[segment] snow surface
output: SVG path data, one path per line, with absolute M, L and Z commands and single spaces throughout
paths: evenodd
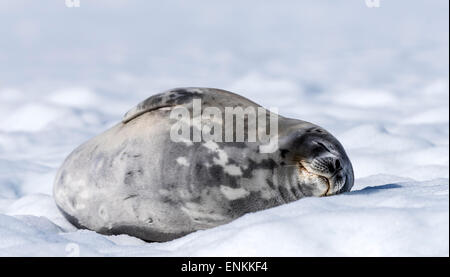
M 39 1 L 8 0 L 0 2 L 0 185 L 0 256 L 7 256 L 250 256 L 449 256 L 449 52 L 448 1 L 402 0 L 380 1 L 380 8 L 368 8 L 363 0 L 335 1 L 169 1 L 81 1 L 80 8 L 67 8 L 64 1 Z M 356 179 L 353 191 L 339 196 L 303 199 L 290 204 L 247 215 L 227 225 L 195 233 L 167 243 L 147 243 L 127 235 L 104 236 L 91 231 L 74 229 L 59 213 L 52 198 L 52 183 L 57 169 L 67 155 L 78 145 L 116 123 L 127 110 L 150 95 L 170 88 L 183 86 L 217 87 L 237 92 L 267 107 L 277 107 L 281 114 L 313 122 L 329 130 L 343 143 L 354 165 Z

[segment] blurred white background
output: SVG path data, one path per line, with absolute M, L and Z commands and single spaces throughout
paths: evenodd
M 80 7 L 67 7 L 64 0 L 0 0 L 0 255 L 64 255 L 64 244 L 71 242 L 84 243 L 83 255 L 310 255 L 448 255 L 448 207 L 449 15 L 449 2 L 445 0 L 381 0 L 378 8 L 369 8 L 364 0 L 332 1 L 163 1 L 80 0 Z M 302 200 L 275 210 L 285 216 L 286 221 L 272 223 L 274 212 L 264 212 L 220 228 L 194 234 L 171 244 L 157 246 L 145 244 L 126 237 L 108 238 L 91 232 L 77 231 L 66 222 L 55 208 L 52 197 L 52 183 L 56 170 L 66 156 L 79 144 L 118 122 L 126 111 L 150 95 L 167 89 L 184 86 L 201 86 L 222 88 L 244 95 L 266 107 L 278 107 L 281 114 L 313 122 L 331 131 L 343 144 L 352 160 L 357 178 L 353 194 L 323 199 Z M 258 238 L 269 232 L 279 234 L 273 244 L 262 244 Z M 393 183 L 399 186 L 372 194 L 365 193 L 368 186 L 381 187 Z M 262 223 L 250 232 L 246 221 Z M 205 241 L 216 244 L 216 250 L 203 248 Z M 328 214 L 328 209 L 337 210 L 335 215 Z

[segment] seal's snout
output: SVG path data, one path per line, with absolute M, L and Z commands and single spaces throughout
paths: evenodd
M 305 160 L 301 161 L 301 166 L 310 173 L 318 176 L 327 180 L 328 189 L 320 195 L 327 196 L 337 194 L 343 192 L 349 191 L 353 183 L 353 172 L 348 170 L 346 165 L 349 162 L 339 157 L 328 156 L 326 157 L 320 157 L 313 160 L 309 162 Z
M 314 185 L 306 186 L 311 189 L 313 195 L 323 196 L 327 196 L 349 191 L 353 185 L 353 171 L 351 163 L 342 146 L 333 136 L 324 130 L 319 133 L 315 128 L 316 132 L 307 132 L 298 138 L 295 144 L 296 154 L 295 160 L 299 161 L 300 170 L 303 171 L 302 176 L 306 174 L 311 177 L 307 180 L 311 180 Z
M 341 163 L 340 159 L 339 158 L 330 156 L 331 157 L 327 157 L 314 159 L 310 165 L 312 169 L 321 175 L 328 178 L 333 176 L 337 174 L 338 172 L 342 170 Z

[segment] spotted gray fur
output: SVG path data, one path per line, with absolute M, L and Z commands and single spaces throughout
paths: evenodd
M 192 99 L 201 98 L 203 107 L 211 106 L 218 107 L 223 111 L 225 107 L 260 107 L 256 103 L 236 94 L 222 90 L 206 88 L 178 88 L 154 95 L 131 109 L 117 125 L 81 145 L 67 157 L 57 174 L 54 187 L 54 195 L 57 205 L 67 219 L 79 228 L 86 228 L 105 234 L 128 234 L 149 241 L 164 241 L 171 240 L 198 230 L 210 228 L 227 223 L 245 214 L 291 202 L 307 196 L 333 195 L 350 190 L 353 184 L 353 171 L 352 166 L 341 144 L 325 130 L 308 122 L 278 116 L 279 149 L 273 153 L 260 153 L 258 142 L 216 143 L 217 148 L 213 151 L 203 142 L 186 143 L 170 141 L 169 132 L 174 120 L 169 118 L 171 107 L 182 106 L 192 110 Z M 220 155 L 226 154 L 227 162 L 225 166 L 216 162 Z M 235 168 L 241 174 L 230 174 L 226 166 Z

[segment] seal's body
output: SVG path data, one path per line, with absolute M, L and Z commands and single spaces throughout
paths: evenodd
M 193 99 L 201 99 L 203 107 L 215 107 L 222 111 L 227 107 L 261 107 L 248 99 L 223 90 L 204 88 L 182 88 L 168 91 L 148 98 L 126 114 L 122 122 L 80 146 L 70 154 L 59 170 L 55 181 L 54 194 L 57 205 L 69 221 L 80 228 L 85 228 L 106 234 L 128 234 L 150 241 L 167 241 L 195 231 L 221 225 L 247 213 L 262 210 L 296 200 L 306 196 L 319 196 L 336 194 L 350 190 L 353 184 L 353 172 L 351 164 L 342 146 L 331 134 L 311 123 L 275 115 L 278 122 L 277 142 L 278 147 L 271 152 L 261 151 L 261 143 L 248 141 L 232 142 L 183 140 L 174 141 L 171 135 L 171 129 L 177 120 L 169 116 L 174 108 L 184 107 L 191 112 Z M 246 118 L 245 135 L 257 123 Z M 201 127 L 191 123 L 190 130 Z M 223 130 L 229 127 L 222 123 Z M 202 117 L 201 122 L 208 120 Z

